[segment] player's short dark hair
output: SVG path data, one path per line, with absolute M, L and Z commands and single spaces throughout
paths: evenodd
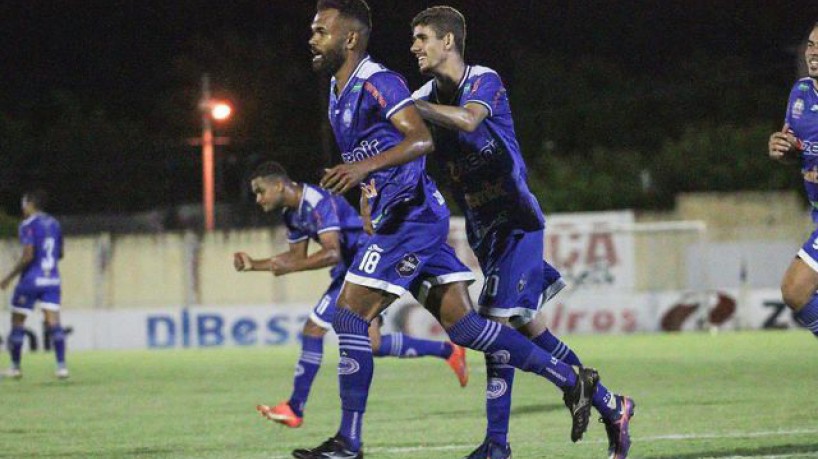
M 437 33 L 438 37 L 442 37 L 448 33 L 453 33 L 455 44 L 461 55 L 465 55 L 466 25 L 465 18 L 461 12 L 454 8 L 449 6 L 434 6 L 424 10 L 415 16 L 412 21 L 411 26 L 413 28 L 419 25 L 431 27 Z
M 37 189 L 26 192 L 24 195 L 24 199 L 28 202 L 32 203 L 37 209 L 41 210 L 45 210 L 48 203 L 48 195 L 46 191 L 42 189 Z
M 369 6 L 365 0 L 317 0 L 316 10 L 320 11 L 328 9 L 336 9 L 343 16 L 357 20 L 368 31 L 372 29 L 371 11 Z
M 268 161 L 263 163 L 262 163 L 255 168 L 250 177 L 250 181 L 258 178 L 262 178 L 266 180 L 271 180 L 271 181 L 283 179 L 290 179 L 287 172 L 282 165 L 274 161 Z

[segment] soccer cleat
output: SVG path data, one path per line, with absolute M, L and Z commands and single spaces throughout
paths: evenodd
M 300 459 L 363 459 L 364 455 L 362 450 L 357 452 L 352 451 L 347 447 L 346 443 L 340 435 L 337 435 L 329 439 L 314 449 L 297 449 L 292 452 L 293 457 Z
M 469 378 L 465 348 L 454 343 L 450 343 L 452 347 L 452 354 L 447 358 L 447 363 L 455 373 L 459 381 L 461 387 L 466 387 Z
M 620 403 L 620 413 L 618 418 L 609 420 L 600 417 L 600 422 L 604 423 L 609 442 L 608 455 L 609 459 L 626 459 L 630 448 L 629 421 L 635 414 L 635 403 L 630 397 L 616 395 Z
M 292 428 L 297 428 L 301 426 L 303 422 L 303 417 L 297 416 L 289 405 L 287 401 L 284 401 L 275 406 L 259 405 L 256 406 L 256 410 L 264 417 L 272 421 L 286 426 Z
M 576 442 L 580 440 L 588 427 L 590 414 L 592 405 L 592 398 L 597 384 L 599 380 L 599 376 L 596 370 L 586 367 L 581 367 L 578 371 L 575 385 L 564 393 L 564 403 L 571 413 L 572 421 L 571 438 L 572 442 Z
M 63 367 L 62 368 L 58 368 L 55 372 L 55 377 L 59 379 L 65 379 L 69 378 L 69 372 L 67 368 Z
M 3 378 L 21 379 L 23 375 L 22 376 L 22 371 L 18 368 L 9 368 L 4 372 L 2 374 Z
M 509 444 L 503 445 L 493 442 L 490 439 L 486 438 L 482 444 L 475 449 L 472 453 L 462 459 L 512 459 L 512 454 L 511 449 Z

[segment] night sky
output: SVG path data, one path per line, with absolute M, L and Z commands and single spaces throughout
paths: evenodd
M 297 0 L 239 1 L 127 1 L 13 0 L 0 3 L 0 114 L 8 118 L 30 117 L 38 111 L 44 95 L 59 89 L 72 92 L 85 104 L 98 107 L 114 118 L 133 120 L 148 129 L 181 138 L 196 134 L 195 90 L 200 74 L 189 74 L 190 116 L 169 127 L 163 107 L 179 86 L 179 58 L 200 44 L 238 37 L 264 41 L 267 46 L 303 50 L 298 62 L 280 62 L 280 72 L 291 75 L 305 92 L 316 93 L 318 78 L 308 72 L 310 55 L 306 43 L 315 3 Z M 462 11 L 468 20 L 467 60 L 497 69 L 513 92 L 517 78 L 514 60 L 528 48 L 573 61 L 603 59 L 616 62 L 625 72 L 684 80 L 683 63 L 694 56 L 751 61 L 756 71 L 742 78 L 753 78 L 780 87 L 781 105 L 797 72 L 796 49 L 818 18 L 818 1 L 721 1 L 717 0 L 597 1 L 476 0 L 448 2 Z M 371 0 L 374 28 L 370 51 L 375 59 L 404 74 L 413 88 L 422 82 L 409 51 L 410 21 L 414 14 L 441 1 Z M 305 113 L 296 106 L 286 108 L 318 125 L 324 113 L 312 102 Z M 2 204 L 10 212 L 16 204 L 15 190 L 5 189 Z M 221 63 L 216 57 L 210 62 L 200 62 L 197 69 Z M 783 116 L 780 105 L 769 115 L 776 120 Z M 236 99 L 249 99 L 253 94 L 233 94 Z M 237 100 L 238 110 L 248 100 Z

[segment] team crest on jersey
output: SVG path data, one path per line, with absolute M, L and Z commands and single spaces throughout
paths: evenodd
M 522 277 L 518 282 L 517 286 L 517 290 L 520 294 L 524 290 L 527 284 L 527 280 L 526 277 Z
M 342 120 L 345 126 L 349 127 L 351 125 L 352 117 L 352 113 L 351 109 L 348 105 L 344 110 L 342 117 Z
M 352 93 L 359 92 L 360 92 L 363 87 L 363 83 L 362 82 L 358 82 L 352 87 L 351 91 Z
M 403 277 L 409 277 L 415 273 L 419 266 L 419 261 L 418 257 L 414 254 L 405 254 L 402 260 L 397 264 L 396 269 L 399 275 Z
M 496 399 L 503 396 L 508 390 L 508 385 L 505 380 L 498 378 L 491 378 L 488 382 L 487 386 L 486 395 L 486 399 Z
M 799 118 L 802 116 L 804 108 L 804 100 L 799 98 L 793 103 L 792 108 L 792 116 L 795 118 Z

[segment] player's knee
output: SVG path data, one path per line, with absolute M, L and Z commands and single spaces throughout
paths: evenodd
M 789 278 L 785 277 L 781 285 L 781 292 L 784 303 L 790 308 L 794 310 L 800 310 L 812 297 L 815 292 L 811 289 L 805 289 L 797 282 Z
M 320 338 L 324 336 L 326 332 L 326 330 L 315 323 L 311 320 L 308 319 L 305 323 L 302 332 L 303 335 L 312 337 L 316 338 Z

